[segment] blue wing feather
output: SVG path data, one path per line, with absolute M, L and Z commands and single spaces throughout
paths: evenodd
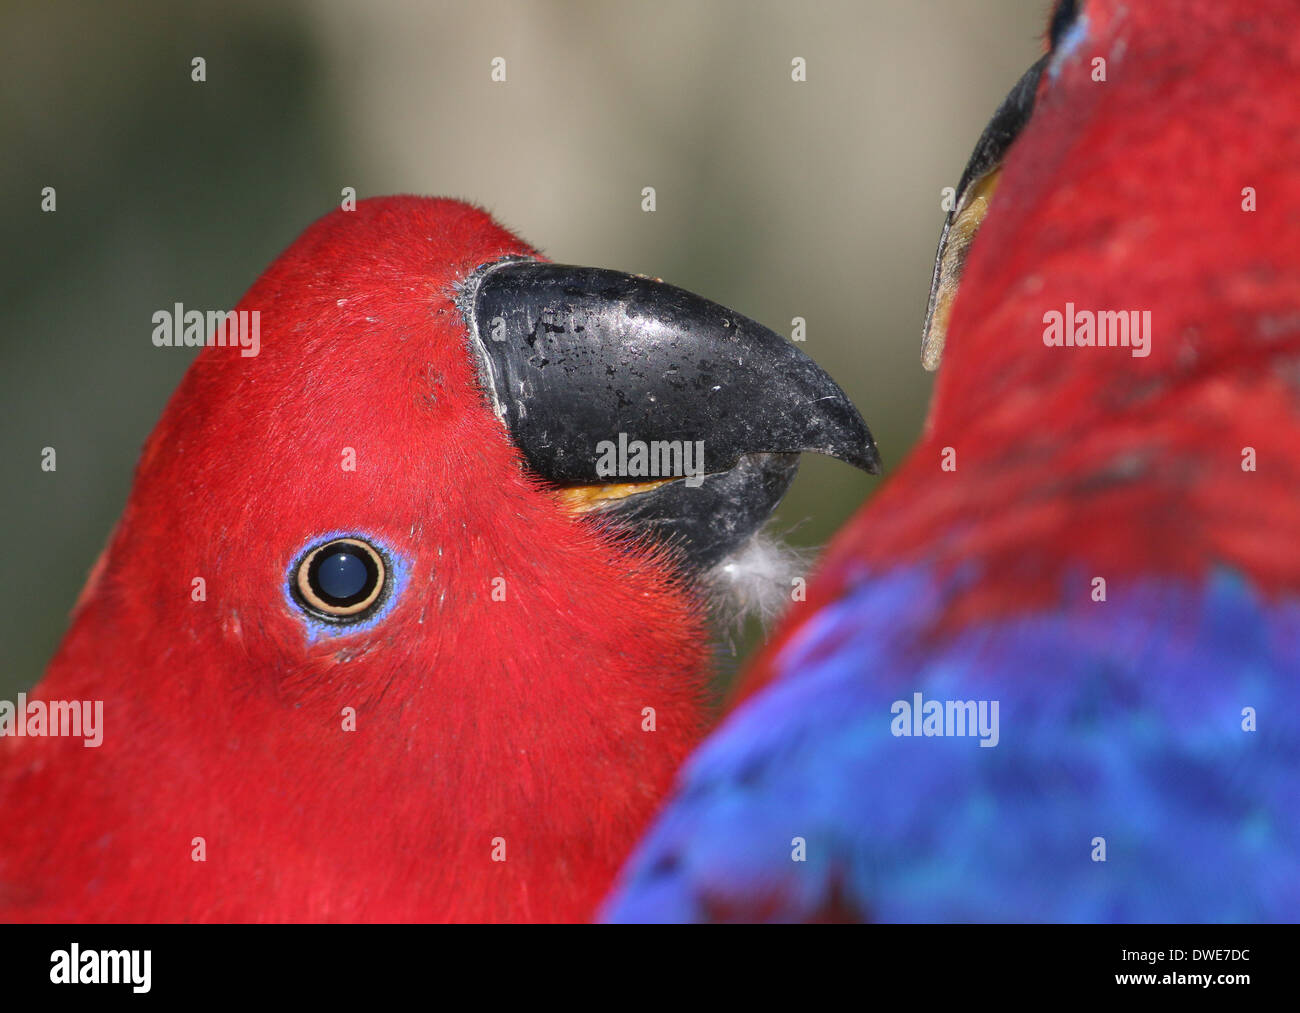
M 1300 907 L 1300 601 L 1264 601 L 1245 580 L 1219 573 L 1201 585 L 1144 580 L 1110 587 L 1109 602 L 1093 603 L 1079 574 L 1050 608 L 938 636 L 928 626 L 946 598 L 972 576 L 939 579 L 920 567 L 862 576 L 847 594 L 804 626 L 776 659 L 777 680 L 736 711 L 683 768 L 674 797 L 626 868 L 603 916 L 624 921 L 876 919 L 894 921 L 1173 921 L 1294 920 Z M 998 701 L 998 745 L 981 747 L 978 737 L 894 735 L 892 705 L 919 692 L 925 700 Z M 1246 709 L 1252 707 L 1258 730 L 1250 732 Z

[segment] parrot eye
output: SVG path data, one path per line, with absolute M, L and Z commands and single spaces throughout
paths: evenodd
M 339 623 L 358 621 L 370 615 L 382 598 L 387 576 L 387 569 L 383 556 L 367 542 L 354 538 L 336 538 L 308 550 L 295 567 L 292 590 L 299 605 L 316 617 Z

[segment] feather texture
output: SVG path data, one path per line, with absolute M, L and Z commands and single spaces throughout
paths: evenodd
M 732 715 L 687 765 L 671 800 L 603 911 L 611 919 L 1167 920 L 1294 919 L 1300 909 L 1296 792 L 1300 784 L 1300 215 L 1300 8 L 1288 0 L 1231 6 L 1202 0 L 1089 0 L 1044 73 L 1033 115 L 1011 150 L 961 279 L 927 429 L 908 460 L 832 544 L 809 591 L 744 680 Z M 989 749 L 967 736 L 893 736 L 894 704 L 921 699 L 999 702 L 1000 741 Z M 1061 347 L 1047 342 L 1048 314 L 1069 308 L 1151 314 L 1149 355 L 1121 347 Z

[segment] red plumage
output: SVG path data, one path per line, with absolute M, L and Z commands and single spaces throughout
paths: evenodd
M 1300 371 L 1300 140 L 1293 99 L 1300 61 L 1295 4 L 1287 0 L 1239 6 L 1211 2 L 1124 4 L 1089 0 L 1083 39 L 1043 80 L 1032 120 L 1011 150 L 961 281 L 928 425 L 906 462 L 828 549 L 822 572 L 742 688 L 746 697 L 771 679 L 770 661 L 806 618 L 839 596 L 853 572 L 927 560 L 946 573 L 976 562 L 985 575 L 932 617 L 937 630 L 1013 614 L 1056 600 L 1066 576 L 1202 576 L 1219 565 L 1244 573 L 1265 593 L 1300 592 L 1300 553 L 1278 549 L 1300 544 Z M 1044 345 L 1045 310 L 1062 310 L 1067 301 L 1090 310 L 1150 310 L 1151 355 L 1137 358 L 1126 348 L 1052 348 Z M 1258 470 L 1242 470 L 1244 448 L 1255 448 Z M 955 471 L 941 469 L 944 447 L 955 450 Z M 1106 81 L 1094 80 L 1094 58 L 1106 59 Z M 1243 210 L 1247 186 L 1257 195 L 1257 211 Z
M 129 502 L 37 696 L 106 702 L 103 747 L 65 738 L 0 739 L 0 919 L 223 920 L 580 919 L 595 905 L 700 729 L 708 656 L 699 605 L 660 558 L 635 551 L 568 513 L 531 477 L 480 390 L 453 287 L 479 264 L 530 249 L 477 209 L 452 201 L 404 197 L 368 201 L 318 221 L 266 271 L 237 307 L 261 312 L 261 353 L 253 359 L 221 347 L 202 350 L 146 445 Z M 372 532 L 408 561 L 408 587 L 384 622 L 367 631 L 311 639 L 283 596 L 286 565 L 321 531 Z M 207 601 L 190 600 L 195 577 L 206 580 Z M 357 709 L 356 732 L 341 730 L 346 707 Z M 656 732 L 641 730 L 645 707 L 656 709 Z M 343 448 L 355 448 L 356 471 L 341 469 Z M 195 837 L 205 838 L 206 862 L 191 860 Z M 493 838 L 505 838 L 506 862 L 493 861 Z M 506 600 L 491 600 L 496 577 L 505 579 Z

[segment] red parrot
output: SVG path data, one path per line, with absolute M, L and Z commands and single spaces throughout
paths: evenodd
M 937 258 L 922 358 L 941 370 L 923 438 L 904 464 L 831 545 L 808 592 L 748 674 L 730 716 L 686 764 L 673 797 L 634 856 L 602 914 L 620 921 L 1294 921 L 1300 911 L 1300 202 L 1300 7 L 1293 1 L 1061 0 L 1053 10 L 1048 49 L 995 114 L 963 175 Z
M 743 316 L 655 279 L 550 263 L 480 210 L 455 201 L 399 197 L 364 201 L 313 224 L 257 281 L 235 310 L 259 313 L 260 348 L 204 347 L 145 445 L 128 505 L 78 602 L 70 628 L 42 681 L 0 739 L 0 919 L 89 921 L 576 920 L 588 917 L 702 728 L 712 657 L 705 603 L 729 556 L 747 544 L 791 482 L 800 451 L 821 451 L 874 471 L 878 460 L 868 429 L 841 390 L 792 344 Z M 31 716 L 70 700 L 102 703 L 102 744 L 38 733 Z

